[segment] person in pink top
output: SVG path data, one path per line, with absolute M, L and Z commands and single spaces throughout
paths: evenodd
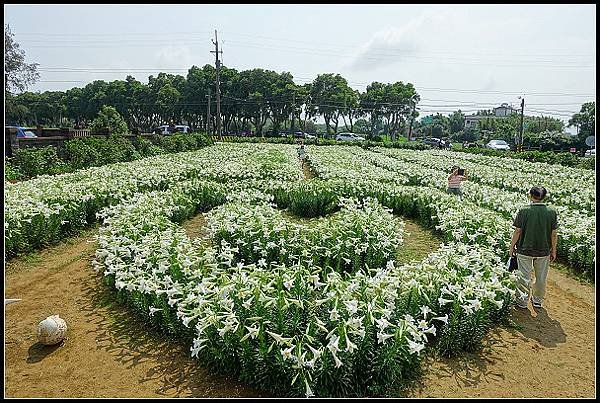
M 467 180 L 467 175 L 466 170 L 462 170 L 457 166 L 453 166 L 450 174 L 448 178 L 448 184 L 447 193 L 454 194 L 459 196 L 463 195 L 460 189 L 461 182 Z

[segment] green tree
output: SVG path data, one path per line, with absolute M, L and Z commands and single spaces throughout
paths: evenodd
M 454 112 L 453 114 L 449 116 L 449 129 L 451 134 L 459 132 L 463 130 L 465 125 L 465 114 L 462 113 L 460 109 L 459 110 Z
M 5 91 L 12 92 L 19 92 L 23 91 L 30 85 L 36 82 L 39 78 L 39 74 L 37 70 L 38 63 L 25 63 L 25 51 L 21 49 L 19 45 L 13 38 L 14 35 L 11 31 L 9 25 L 5 25 L 5 58 L 4 62 L 5 76 Z
M 353 91 L 348 85 L 347 80 L 340 75 L 331 73 L 318 75 L 312 83 L 311 90 L 311 101 L 315 106 L 318 114 L 324 117 L 326 128 L 326 136 L 337 133 L 340 114 L 344 109 L 344 105 L 352 95 Z
M 580 147 L 584 147 L 582 146 L 585 145 L 585 139 L 589 136 L 595 136 L 595 102 L 588 102 L 583 104 L 581 108 L 579 113 L 574 114 L 568 122 L 570 126 L 574 126 L 578 127 L 578 135 Z
M 91 126 L 92 131 L 98 132 L 108 128 L 111 134 L 117 134 L 115 135 L 123 134 L 127 133 L 128 130 L 126 122 L 114 107 L 103 105 L 97 117 L 97 118 L 92 121 Z
M 4 58 L 5 86 L 5 116 L 7 121 L 16 124 L 24 124 L 22 120 L 29 114 L 28 106 L 18 102 L 14 95 L 15 92 L 22 92 L 30 85 L 36 82 L 39 78 L 39 74 L 37 70 L 38 63 L 25 63 L 25 52 L 13 38 L 14 34 L 11 31 L 9 25 L 5 25 Z
M 378 125 L 384 112 L 383 109 L 383 105 L 385 98 L 385 87 L 384 83 L 374 82 L 368 85 L 365 92 L 360 95 L 360 104 L 361 106 L 368 116 L 370 124 L 369 135 L 374 136 L 380 132 Z

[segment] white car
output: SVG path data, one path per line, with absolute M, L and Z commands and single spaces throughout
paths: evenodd
M 176 134 L 177 133 L 187 133 L 191 132 L 190 127 L 186 125 L 175 125 Z M 155 129 L 155 131 L 160 131 L 161 134 L 166 135 L 171 134 L 170 127 L 169 125 L 162 125 Z
M 584 155 L 584 157 L 595 157 L 595 148 L 593 149 L 587 150 Z
M 506 141 L 502 140 L 491 140 L 486 144 L 486 148 L 488 148 L 498 150 L 510 150 L 510 146 L 509 145 Z
M 336 141 L 365 141 L 365 138 L 353 133 L 345 132 L 347 133 L 340 133 L 335 136 Z
M 295 132 L 295 134 L 294 134 L 296 138 L 313 139 L 317 138 L 315 136 L 308 133 L 299 131 L 300 132 Z

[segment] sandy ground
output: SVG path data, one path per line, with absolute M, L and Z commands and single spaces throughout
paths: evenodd
M 90 265 L 95 249 L 92 230 L 82 236 L 29 257 L 15 259 L 7 263 L 5 278 L 5 298 L 22 298 L 22 301 L 5 306 L 5 397 L 259 397 L 268 395 L 204 368 L 189 357 L 189 347 L 151 333 L 124 307 L 113 301 L 108 291 Z M 593 286 L 581 283 L 552 269 L 549 276 L 547 302 L 544 309 L 512 312 L 516 328 L 496 328 L 484 339 L 484 347 L 481 352 L 443 360 L 428 358 L 423 365 L 424 376 L 408 395 L 418 397 L 595 397 L 595 291 Z M 59 314 L 68 324 L 67 340 L 60 346 L 46 347 L 36 343 L 35 335 L 37 323 L 52 314 Z

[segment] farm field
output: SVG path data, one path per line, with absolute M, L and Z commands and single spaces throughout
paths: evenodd
M 594 288 L 553 270 L 550 278 L 548 303 L 542 310 L 518 313 L 510 306 L 515 294 L 514 274 L 504 270 L 513 214 L 527 201 L 526 192 L 531 185 L 542 184 L 549 189 L 549 201 L 559 212 L 559 257 L 574 272 L 593 277 L 595 261 L 595 213 L 594 172 L 563 167 L 440 151 L 417 151 L 336 146 L 308 146 L 309 166 L 300 165 L 293 146 L 266 144 L 219 144 L 199 151 L 156 157 L 6 185 L 5 240 L 8 257 L 41 249 L 39 262 L 14 257 L 6 276 L 7 296 L 25 300 L 7 307 L 7 390 L 15 396 L 50 396 L 51 372 L 46 371 L 38 390 L 24 388 L 24 379 L 52 362 L 78 379 L 67 396 L 94 390 L 94 396 L 513 396 L 554 396 L 542 374 L 569 378 L 572 389 L 557 386 L 562 397 L 594 396 Z M 46 314 L 68 312 L 74 318 L 65 346 L 49 351 L 35 346 L 31 330 Z M 448 168 L 456 162 L 468 168 L 471 180 L 464 185 L 462 201 L 444 192 Z M 55 295 L 43 309 L 36 300 L 45 278 L 54 278 L 71 291 Z M 114 374 L 99 382 L 85 377 L 92 374 L 70 363 L 88 355 L 99 371 Z M 522 381 L 523 364 L 529 358 L 538 360 L 530 380 Z M 60 241 L 98 223 L 70 245 Z

